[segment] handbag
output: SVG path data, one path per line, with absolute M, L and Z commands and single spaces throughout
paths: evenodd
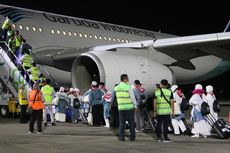
M 33 110 L 32 106 L 28 106 L 30 107 L 27 107 L 27 112 L 26 110 L 27 115 L 32 115 L 33 111 Z M 38 90 L 35 95 L 35 97 L 33 101 L 33 104 L 35 102 L 37 94 L 38 94 Z

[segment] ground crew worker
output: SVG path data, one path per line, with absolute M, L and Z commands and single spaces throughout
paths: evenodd
M 23 84 L 21 84 L 19 88 L 18 97 L 20 108 L 20 116 L 19 120 L 20 118 L 20 123 L 27 123 L 27 119 L 28 119 L 26 112 L 28 105 L 27 96 L 27 92 L 25 88 L 25 85 Z
M 128 120 L 128 122 L 130 129 L 130 141 L 135 141 L 135 135 L 134 116 L 134 108 L 137 108 L 136 100 L 134 96 L 133 90 L 132 90 L 130 85 L 128 84 L 129 80 L 128 75 L 126 74 L 122 74 L 120 78 L 121 82 L 120 84 L 115 87 L 115 89 L 114 89 L 117 100 L 119 113 L 119 121 L 120 119 L 119 130 L 120 136 L 119 140 L 121 141 L 125 141 L 125 134 L 126 120 Z
M 29 76 L 27 72 L 24 70 L 27 70 L 31 68 L 31 64 L 33 63 L 33 59 L 32 56 L 31 56 L 29 51 L 25 51 L 27 52 L 22 56 L 21 62 L 23 67 L 21 70 L 21 73 L 24 77 L 26 74 L 26 78 L 25 76 L 27 82 L 29 82 Z
M 4 32 L 4 39 L 6 42 L 7 32 L 11 27 L 10 20 L 11 19 L 7 16 L 2 26 L 2 28 Z
M 44 98 L 42 92 L 41 92 L 39 87 L 37 83 L 35 83 L 33 87 L 33 90 L 30 91 L 28 95 L 29 105 L 30 108 L 31 106 L 33 111 L 32 113 L 29 126 L 29 134 L 33 133 L 34 131 L 34 125 L 36 119 L 37 121 L 37 127 L 38 129 L 37 134 L 41 134 L 42 130 L 42 112 L 44 108 Z
M 32 66 L 27 72 L 31 74 L 30 81 L 31 86 L 33 86 L 34 83 L 39 80 L 40 71 L 39 70 L 36 66 L 36 63 L 33 63 Z
M 16 30 L 15 33 L 15 42 L 16 50 L 15 54 L 18 59 L 23 55 L 20 53 L 20 47 L 22 43 L 23 39 L 24 38 L 20 35 L 18 30 Z M 18 60 L 17 62 L 19 62 Z
M 10 37 L 9 36 L 8 46 L 9 48 L 8 55 L 11 60 L 11 61 L 15 63 L 16 59 L 15 53 L 16 51 L 16 43 L 15 38 L 15 34 L 14 31 Z
M 54 88 L 50 85 L 51 81 L 48 77 L 46 80 L 46 85 L 41 88 L 41 90 L 44 96 L 45 100 L 45 107 L 43 113 L 43 115 L 44 125 L 47 126 L 47 119 L 46 115 L 47 113 L 47 109 L 45 108 L 48 108 L 50 113 L 50 115 L 52 126 L 55 126 L 53 112 L 52 105 L 53 99 L 55 95 L 55 93 Z
M 20 35 L 18 29 L 17 31 L 16 29 L 15 34 L 16 47 L 17 49 L 21 46 L 23 39 L 24 38 Z
M 168 127 L 171 120 L 170 117 L 171 111 L 172 113 L 172 117 L 174 114 L 174 104 L 172 91 L 168 89 L 168 81 L 164 79 L 162 79 L 160 84 L 160 88 L 157 89 L 154 94 L 154 102 L 153 100 L 154 107 L 153 105 L 154 111 L 154 116 L 158 117 L 157 118 L 157 129 L 156 127 L 157 141 L 159 142 L 163 141 L 164 142 L 171 142 L 171 141 L 168 137 Z M 161 135 L 162 123 L 163 125 L 163 129 L 164 139 L 162 139 Z

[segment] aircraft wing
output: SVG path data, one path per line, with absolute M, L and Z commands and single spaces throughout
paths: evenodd
M 230 32 L 226 32 L 224 33 L 220 33 L 210 34 L 200 35 L 181 37 L 172 38 L 160 39 L 154 41 L 153 46 L 156 50 L 168 55 L 169 56 L 177 60 L 178 61 L 167 66 L 179 66 L 186 69 L 191 69 L 191 70 L 195 69 L 194 65 L 190 62 L 191 59 L 202 56 L 213 55 L 221 58 L 225 60 L 230 60 Z

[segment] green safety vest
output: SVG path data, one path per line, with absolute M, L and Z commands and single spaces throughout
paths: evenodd
M 36 67 L 32 67 L 31 70 L 31 77 L 32 75 L 31 79 L 34 81 L 37 81 L 39 78 L 39 69 Z
M 14 38 L 10 38 L 8 42 L 8 45 L 11 51 L 14 53 L 16 52 L 16 42 Z
M 24 91 L 21 89 L 20 89 L 18 93 L 18 98 L 20 106 L 21 105 L 27 105 L 28 104 L 28 100 L 27 102 L 26 97 L 24 97 L 24 93 L 22 93 L 26 91 Z M 26 94 L 25 93 L 25 95 L 26 95 Z
M 32 57 L 28 54 L 25 54 L 22 60 L 23 64 L 23 67 L 27 67 L 31 68 L 31 64 L 33 61 Z
M 11 20 L 7 19 L 6 19 L 3 24 L 2 27 L 3 30 L 7 29 L 7 31 L 10 27 L 10 25 L 9 21 Z
M 16 47 L 20 47 L 22 43 L 22 37 L 21 36 L 17 36 L 15 40 L 16 42 Z
M 43 94 L 45 100 L 45 104 L 52 104 L 53 99 L 53 95 L 52 95 L 54 91 L 53 87 L 50 86 L 50 85 L 46 85 L 42 87 L 41 90 Z
M 162 89 L 162 90 L 166 98 L 170 103 L 170 104 L 167 102 L 161 94 L 161 90 L 159 89 L 155 91 L 156 101 L 157 101 L 156 106 L 157 115 L 167 115 L 171 114 L 171 98 L 170 100 L 172 93 L 170 90 L 163 88 Z
M 115 87 L 114 91 L 116 92 L 116 96 L 118 105 L 118 109 L 119 111 L 130 110 L 134 109 L 134 105 L 131 99 L 129 91 L 130 91 L 131 87 L 130 85 L 122 82 L 120 84 Z

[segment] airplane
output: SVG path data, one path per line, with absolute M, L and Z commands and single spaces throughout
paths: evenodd
M 60 84 L 67 84 L 78 88 L 83 91 L 87 91 L 90 87 L 91 81 L 104 82 L 110 91 L 113 89 L 115 84 L 119 83 L 121 74 L 125 73 L 129 75 L 130 83 L 137 79 L 141 81 L 143 86 L 150 96 L 156 87 L 155 85 L 159 83 L 161 79 L 167 79 L 170 84 L 185 84 L 209 79 L 222 74 L 230 69 L 230 31 L 230 25 L 228 24 L 224 31 L 220 33 L 207 34 L 181 37 L 173 35 L 145 30 L 102 22 L 62 15 L 40 11 L 5 5 L 0 5 L 0 20 L 2 23 L 7 15 L 12 22 L 12 27 L 19 30 L 20 33 L 33 48 L 32 51 L 35 62 L 45 66 L 50 75 Z

